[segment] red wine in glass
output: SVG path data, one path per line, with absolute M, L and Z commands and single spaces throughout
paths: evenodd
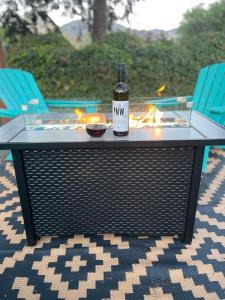
M 106 126 L 105 124 L 101 124 L 95 123 L 93 124 L 87 124 L 86 126 L 86 130 L 88 134 L 92 137 L 101 137 L 106 131 Z

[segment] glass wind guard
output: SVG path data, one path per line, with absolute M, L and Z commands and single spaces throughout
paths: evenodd
M 147 128 L 164 127 L 168 128 L 179 127 L 189 127 L 192 109 L 192 102 L 188 102 L 185 98 L 179 98 L 173 102 L 167 102 L 167 100 L 147 101 L 150 103 L 130 103 L 129 108 L 129 128 Z M 86 122 L 92 118 L 96 121 L 100 113 L 105 115 L 107 127 L 112 127 L 112 115 L 111 117 L 112 108 L 111 104 L 109 105 L 92 105 L 82 106 L 82 108 L 71 109 L 67 108 L 62 109 L 56 112 L 41 113 L 34 107 L 28 111 L 23 111 L 24 115 L 25 127 L 26 130 L 76 130 L 85 129 Z

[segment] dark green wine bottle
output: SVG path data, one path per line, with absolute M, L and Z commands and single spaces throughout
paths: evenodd
M 125 65 L 123 64 L 119 64 L 118 67 L 118 80 L 115 86 L 114 85 L 113 94 L 112 112 L 113 118 L 113 131 L 114 135 L 119 136 L 124 136 L 128 135 L 129 131 L 129 91 L 128 86 L 125 81 Z

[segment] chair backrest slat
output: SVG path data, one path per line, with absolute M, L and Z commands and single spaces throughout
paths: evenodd
M 9 75 L 8 77 L 8 71 L 7 69 L 4 69 L 0 70 L 0 89 L 3 94 L 7 97 L 5 99 L 3 96 L 2 100 L 6 106 L 7 108 L 14 109 L 19 109 L 19 108 L 22 103 L 21 98 L 22 98 L 18 91 L 15 87 L 15 83 L 13 83 L 13 77 L 12 79 Z
M 224 125 L 225 119 L 224 114 L 216 114 L 210 111 L 210 108 L 214 107 L 225 106 L 225 63 L 221 63 L 217 64 L 214 64 L 201 69 L 197 81 L 196 86 L 193 97 L 194 109 L 195 109 L 211 118 L 215 121 L 223 125 Z
M 200 99 L 202 94 L 204 90 L 205 82 L 207 77 L 208 71 L 208 67 L 205 67 L 201 69 L 198 75 L 197 82 L 196 86 L 195 87 L 193 98 L 194 105 L 194 109 L 196 109 L 197 111 L 199 104 L 199 99 Z
M 218 81 L 219 80 L 215 80 L 215 84 L 217 87 L 217 91 L 212 103 L 209 103 L 208 106 L 209 108 L 213 106 L 214 107 L 216 107 L 225 106 L 225 63 L 220 65 L 220 73 L 218 73 L 218 79 L 221 79 Z M 223 125 L 224 125 L 225 114 L 214 114 L 209 111 L 210 112 L 206 112 L 206 113 L 209 117 L 214 119 L 217 122 Z
M 222 93 L 224 93 L 225 75 L 224 77 L 225 71 L 225 64 L 218 64 L 217 67 L 216 74 L 213 79 L 212 84 L 211 90 L 208 99 L 209 100 L 205 102 L 203 113 L 208 114 L 206 115 L 210 114 L 209 108 L 213 106 L 217 106 L 222 105 L 222 97 L 223 97 Z
M 49 111 L 44 99 L 31 73 L 15 69 L 0 69 L 0 96 L 7 108 L 12 109 L 20 110 L 20 106 L 23 104 L 29 104 L 30 100 L 35 99 L 39 99 L 39 107 L 45 112 Z
M 30 96 L 29 98 L 29 93 L 23 85 L 20 78 L 18 80 L 17 74 L 17 70 L 9 69 L 6 69 L 4 75 L 7 77 L 8 81 L 8 86 L 15 96 L 14 100 L 16 103 L 16 105 L 20 107 L 21 105 L 29 102 Z M 18 70 L 19 75 L 21 79 L 22 78 L 22 71 L 20 71 Z
M 200 97 L 197 99 L 196 99 L 194 94 L 194 102 L 197 101 L 197 104 L 196 109 L 199 111 L 204 113 L 204 110 L 207 106 L 208 100 L 211 93 L 212 86 L 214 81 L 215 80 L 218 66 L 219 65 L 215 64 L 207 68 L 207 75 L 204 82 L 204 86 L 201 93 Z M 198 86 L 198 81 L 197 84 Z
M 47 112 L 48 110 L 48 109 L 43 96 L 41 93 L 39 88 L 32 74 L 28 72 L 24 71 L 23 73 L 24 79 L 25 80 L 27 85 L 32 93 L 33 97 L 34 98 L 39 100 L 39 107 L 41 108 L 42 112 Z
M 10 91 L 5 84 L 3 80 L 0 75 L 0 100 L 2 100 L 2 101 L 8 109 L 17 109 L 17 104 L 12 101 L 13 97 L 13 96 Z

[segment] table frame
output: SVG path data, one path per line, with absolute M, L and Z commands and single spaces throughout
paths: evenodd
M 191 129 L 189 131 L 189 136 L 184 136 L 182 132 L 188 132 L 188 129 L 180 130 L 180 135 L 171 139 L 171 132 L 162 129 L 164 135 L 162 139 L 154 135 L 154 129 L 139 129 L 140 135 L 135 130 L 127 137 L 116 138 L 112 136 L 104 137 L 97 140 L 83 135 L 78 135 L 77 140 L 73 140 L 76 135 L 67 132 L 68 137 L 63 140 L 58 139 L 59 133 L 55 132 L 47 133 L 44 138 L 40 141 L 40 135 L 33 132 L 24 132 L 24 125 L 22 115 L 16 118 L 0 128 L 0 149 L 11 149 L 12 153 L 19 193 L 28 245 L 35 245 L 37 241 L 33 220 L 32 211 L 27 184 L 23 159 L 23 149 L 62 149 L 84 148 L 141 147 L 158 147 L 195 146 L 194 162 L 193 166 L 190 193 L 187 212 L 186 224 L 184 233 L 182 239 L 186 244 L 192 241 L 197 204 L 199 188 L 201 177 L 201 171 L 205 146 L 210 145 L 225 145 L 225 129 L 221 126 L 210 120 L 195 111 L 192 115 Z M 49 140 L 46 139 L 49 135 Z

